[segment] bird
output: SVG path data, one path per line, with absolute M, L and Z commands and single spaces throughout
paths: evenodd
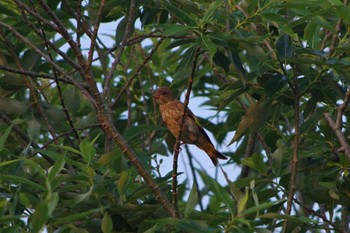
M 218 164 L 218 159 L 226 160 L 228 158 L 222 154 L 218 151 L 215 148 L 209 137 L 205 131 L 200 125 L 196 117 L 189 108 L 186 108 L 186 111 L 180 140 L 182 143 L 193 144 L 197 146 L 200 149 L 206 152 L 215 166 Z M 161 115 L 162 119 L 166 126 L 175 138 L 178 138 L 181 123 L 184 111 L 184 104 L 176 99 L 172 91 L 167 87 L 164 86 L 157 89 L 152 95 L 153 98 L 158 105 L 159 103 L 159 108 Z

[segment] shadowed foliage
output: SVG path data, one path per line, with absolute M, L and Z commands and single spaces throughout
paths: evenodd
M 350 7 L 347 0 L 290 0 L 284 1 L 262 0 L 229 1 L 181 0 L 90 0 L 0 0 L 0 232 L 92 232 L 349 232 L 350 184 L 350 149 L 348 143 L 350 131 L 348 106 L 350 98 Z M 185 93 L 185 107 L 192 97 L 203 97 L 202 106 L 215 111 L 214 115 L 198 116 L 198 122 L 217 139 L 214 147 L 223 148 L 229 143 L 228 160 L 222 161 L 216 171 L 226 178 L 221 183 L 195 163 L 196 156 L 190 157 L 188 168 L 191 172 L 180 175 L 183 179 L 177 180 L 177 160 L 179 141 L 175 141 L 164 126 L 152 94 L 159 86 L 168 86 L 178 98 Z M 161 170 L 163 159 L 159 156 L 171 156 L 175 144 L 174 173 L 163 174 Z M 184 145 L 181 154 L 186 154 L 187 149 Z

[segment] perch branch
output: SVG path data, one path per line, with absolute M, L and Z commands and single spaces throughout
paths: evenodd
M 198 47 L 195 52 L 194 58 L 193 60 L 191 72 L 188 81 L 187 87 L 187 91 L 185 97 L 184 106 L 184 110 L 180 124 L 180 128 L 176 141 L 174 148 L 173 167 L 173 171 L 172 176 L 173 180 L 172 184 L 173 196 L 173 204 L 176 211 L 176 215 L 179 216 L 178 206 L 177 191 L 177 175 L 178 161 L 178 157 L 180 149 L 180 144 L 182 132 L 182 128 L 184 124 L 187 108 L 189 103 L 189 99 L 192 88 L 193 78 L 194 77 L 197 65 L 198 56 L 199 56 L 200 47 Z

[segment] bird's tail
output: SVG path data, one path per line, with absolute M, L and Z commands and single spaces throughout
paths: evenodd
M 218 159 L 226 160 L 228 158 L 221 153 L 219 152 L 214 148 L 209 149 L 211 150 L 206 151 L 212 161 L 215 166 L 217 166 L 218 162 Z

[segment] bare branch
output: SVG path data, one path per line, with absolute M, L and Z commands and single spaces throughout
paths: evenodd
M 115 98 L 115 104 L 118 101 L 122 94 L 126 91 L 128 87 L 132 82 L 138 75 L 141 70 L 148 62 L 159 47 L 163 41 L 163 38 L 161 38 L 158 42 L 156 46 L 153 48 L 152 49 L 148 56 L 144 59 L 143 63 L 139 66 L 137 70 L 131 78 L 129 78 L 127 82 L 124 86 L 119 92 L 117 96 Z
M 87 62 L 86 67 L 87 65 L 87 68 L 91 67 L 95 45 L 98 31 L 102 15 L 102 12 L 105 6 L 105 0 L 101 0 L 100 5 L 100 6 L 97 17 L 96 21 L 94 25 L 94 29 L 92 34 L 90 46 Z
M 338 129 L 332 118 L 330 114 L 328 113 L 323 113 L 323 115 L 328 124 L 334 132 L 338 140 L 341 145 L 341 147 L 339 150 L 344 152 L 349 160 L 350 160 L 350 148 L 343 134 L 339 128 Z
M 105 99 L 108 95 L 109 97 L 110 88 L 110 84 L 112 77 L 117 65 L 119 64 L 122 55 L 127 41 L 130 36 L 132 29 L 134 21 L 135 15 L 135 11 L 136 5 L 135 0 L 130 0 L 130 7 L 128 15 L 128 19 L 126 27 L 121 44 L 120 44 L 118 52 L 114 61 L 111 66 L 111 68 L 105 80 L 105 84 L 103 92 L 103 99 Z
M 289 186 L 287 204 L 286 215 L 290 215 L 292 210 L 294 195 L 296 187 L 295 188 L 296 181 L 297 169 L 298 161 L 300 134 L 299 130 L 300 124 L 300 100 L 297 82 L 294 86 L 294 99 L 295 97 L 294 104 L 294 130 L 293 157 L 291 163 L 291 174 Z M 283 233 L 287 232 L 288 230 L 288 220 L 285 220 L 283 227 Z
M 191 93 L 193 80 L 197 66 L 197 62 L 199 55 L 200 51 L 200 47 L 198 47 L 195 51 L 194 59 L 193 60 L 192 67 L 190 75 L 188 79 L 187 90 L 185 97 L 184 106 L 184 110 L 180 124 L 179 131 L 174 148 L 173 167 L 173 171 L 172 175 L 173 179 L 172 185 L 173 195 L 173 204 L 176 211 L 176 215 L 179 217 L 180 215 L 178 210 L 177 189 L 177 175 L 178 161 L 178 157 L 180 149 L 180 144 L 182 132 L 182 127 L 183 127 L 186 115 L 187 107 L 189 103 L 189 98 Z

